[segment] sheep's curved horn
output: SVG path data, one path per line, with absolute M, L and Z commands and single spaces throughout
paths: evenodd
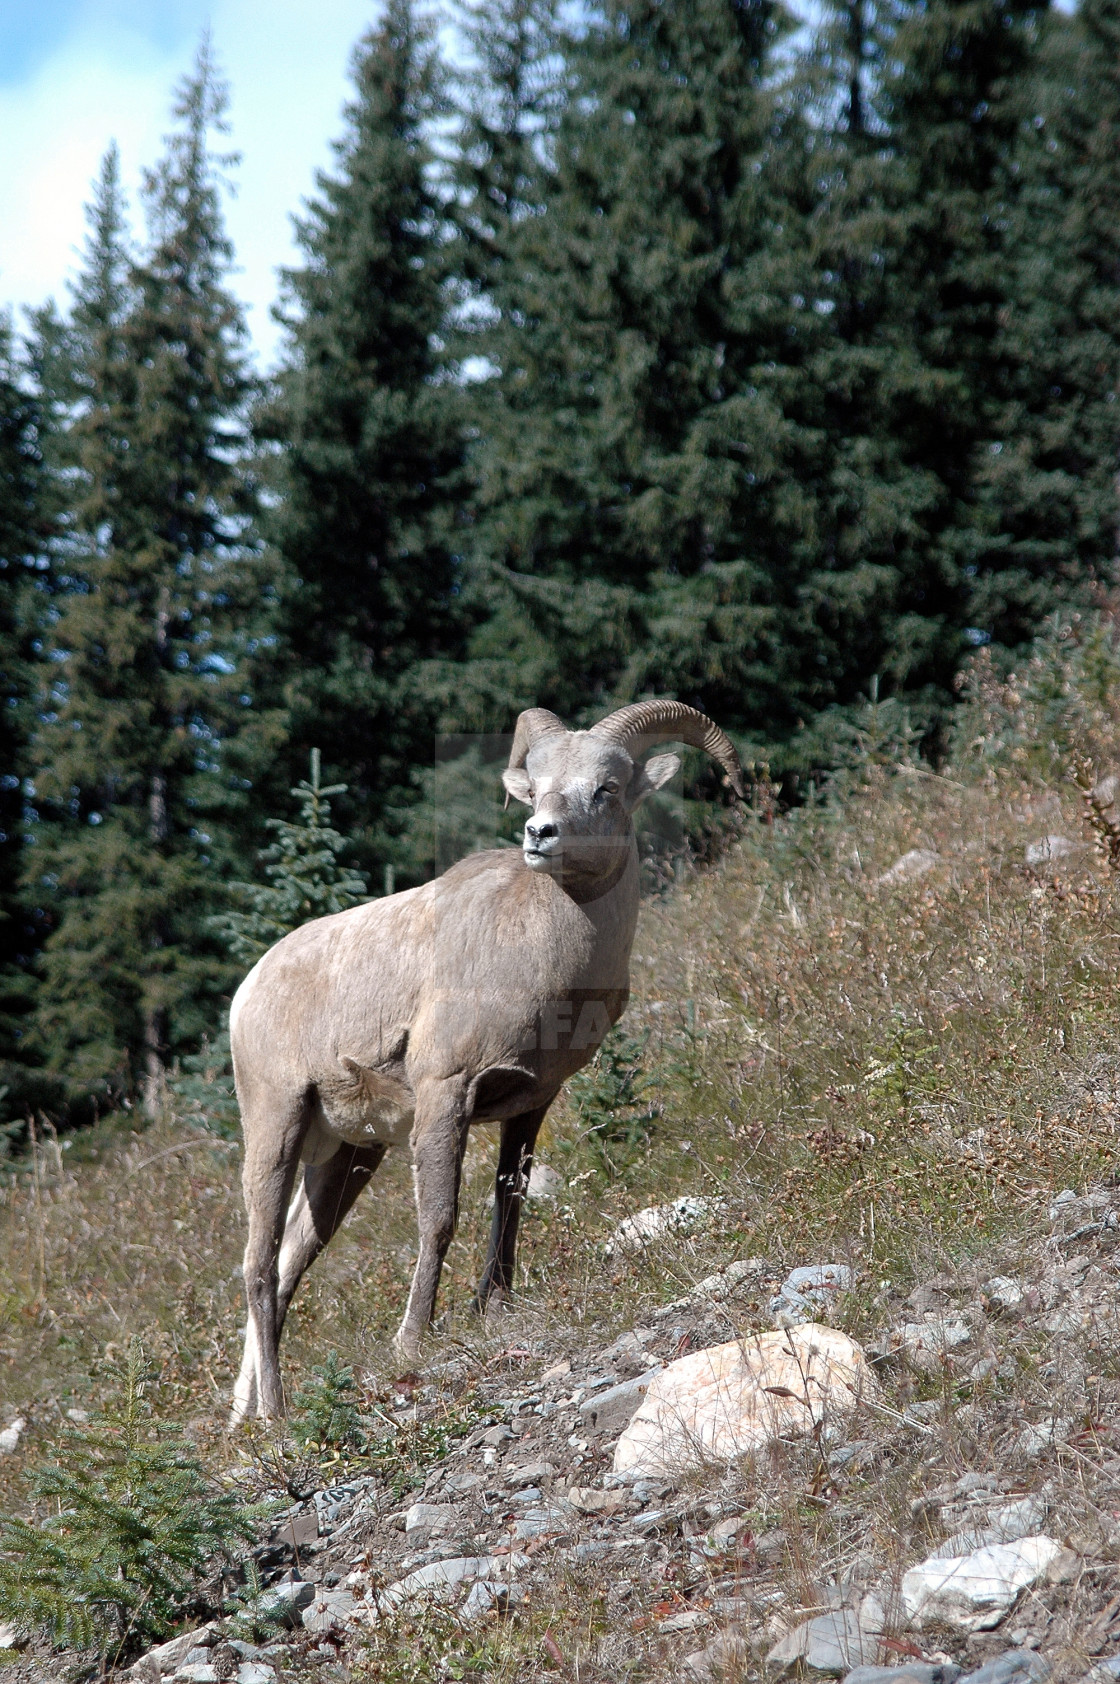
M 723 768 L 733 789 L 742 798 L 744 794 L 741 765 L 737 751 L 728 736 L 703 713 L 678 701 L 657 699 L 631 704 L 616 711 L 592 727 L 593 733 L 622 745 L 633 757 L 657 743 L 677 741 L 702 749 Z
M 568 729 L 559 718 L 545 708 L 531 708 L 520 713 L 517 720 L 508 765 L 510 769 L 524 767 L 528 753 L 542 736 L 557 731 L 564 731 Z
M 555 714 L 544 708 L 533 708 L 520 712 L 517 721 L 507 769 L 523 768 L 529 752 L 539 739 L 545 735 L 558 731 L 566 732 L 567 728 Z M 508 792 L 503 806 L 508 807 L 509 797 Z

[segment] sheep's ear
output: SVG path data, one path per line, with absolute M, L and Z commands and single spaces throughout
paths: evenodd
M 502 774 L 503 785 L 508 795 L 527 805 L 532 806 L 532 797 L 530 791 L 530 780 L 527 772 L 522 768 L 507 768 Z
M 671 754 L 653 757 L 635 769 L 627 793 L 627 804 L 632 811 L 649 795 L 669 782 L 681 769 L 680 757 Z

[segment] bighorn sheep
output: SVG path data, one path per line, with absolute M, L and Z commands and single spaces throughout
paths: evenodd
M 229 1020 L 245 1146 L 243 1183 L 249 1226 L 243 1269 L 249 1320 L 232 1419 L 284 1413 L 277 1344 L 300 1276 L 331 1238 L 391 1145 L 410 1144 L 419 1228 L 419 1254 L 397 1344 L 403 1358 L 415 1361 L 422 1332 L 432 1319 L 443 1260 L 456 1226 L 462 1160 L 469 1126 L 480 1121 L 502 1122 L 490 1250 L 475 1298 L 479 1309 L 512 1287 L 519 1212 L 539 1125 L 565 1079 L 586 1064 L 627 1003 L 630 952 L 637 919 L 639 868 L 631 814 L 680 767 L 676 755 L 636 758 L 656 743 L 678 741 L 705 749 L 742 795 L 740 760 L 727 736 L 700 712 L 671 700 L 628 705 L 586 731 L 570 731 L 547 709 L 521 713 L 503 782 L 509 795 L 531 807 L 521 850 L 470 854 L 433 882 L 311 922 L 281 939 L 255 966 L 236 992 Z

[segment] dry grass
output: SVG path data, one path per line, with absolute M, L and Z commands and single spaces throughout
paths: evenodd
M 933 1539 L 922 1495 L 973 1467 L 1027 1487 L 1049 1476 L 1060 1526 L 1108 1554 L 1120 1492 L 1113 1426 L 1120 1374 L 1110 1255 L 1084 1242 L 1100 1308 L 1064 1333 L 1040 1325 L 1046 1292 L 1072 1253 L 1046 1215 L 1054 1193 L 1113 1181 L 1120 1102 L 1120 1014 L 1116 1010 L 1117 880 L 1087 841 L 1081 796 L 1056 749 L 1042 767 L 1012 747 L 1002 758 L 975 753 L 959 776 L 866 767 L 843 796 L 766 824 L 749 818 L 719 864 L 644 906 L 635 955 L 630 1032 L 647 1036 L 642 1062 L 657 1113 L 651 1125 L 590 1138 L 571 1098 L 554 1108 L 542 1151 L 569 1183 L 558 1205 L 531 1206 L 523 1229 L 521 1302 L 503 1328 L 478 1327 L 465 1312 L 484 1246 L 493 1142 L 473 1142 L 431 1360 L 481 1375 L 519 1341 L 537 1358 L 602 1346 L 735 1256 L 766 1259 L 762 1287 L 713 1320 L 713 1337 L 768 1324 L 766 1296 L 788 1265 L 848 1261 L 859 1284 L 838 1312 L 846 1330 L 872 1344 L 901 1315 L 910 1289 L 937 1276 L 946 1305 L 984 1310 L 983 1285 L 996 1272 L 1040 1283 L 1040 1316 L 987 1320 L 967 1360 L 924 1367 L 880 1350 L 890 1407 L 924 1404 L 924 1431 L 883 1416 L 858 1428 L 870 1449 L 840 1469 L 800 1451 L 774 1467 L 731 1470 L 713 1490 L 752 1513 L 752 1536 L 784 1535 L 772 1567 L 751 1566 L 755 1655 L 773 1638 L 766 1585 L 787 1582 L 809 1608 L 830 1578 L 904 1568 Z M 221 1430 L 239 1352 L 241 1216 L 237 1148 L 196 1135 L 172 1117 L 146 1130 L 124 1116 L 79 1139 L 47 1139 L 0 1185 L 0 1406 L 31 1421 L 23 1453 L 0 1461 L 0 1501 L 17 1506 L 23 1456 L 49 1452 L 61 1413 L 98 1396 L 105 1358 L 139 1334 L 162 1370 L 162 1409 L 188 1421 L 219 1463 L 238 1455 Z M 670 1676 L 674 1652 L 645 1607 L 570 1567 L 558 1571 L 554 1603 L 470 1639 L 441 1615 L 381 1629 L 358 1668 L 373 1680 L 557 1676 L 579 1653 L 585 1678 Z M 332 1349 L 376 1392 L 393 1373 L 387 1342 L 406 1297 L 414 1239 L 406 1165 L 390 1162 L 301 1290 L 284 1343 L 290 1384 Z M 602 1244 L 623 1215 L 688 1191 L 728 1201 L 705 1233 L 667 1238 L 632 1256 L 605 1256 Z M 1054 1452 L 1024 1459 L 1016 1449 L 1023 1422 L 1054 1414 L 1082 1423 Z M 910 849 L 937 855 L 923 875 L 883 884 L 881 874 Z M 1024 847 L 1049 834 L 1071 839 L 1072 852 L 1032 869 Z M 1096 711 L 1088 747 L 1099 772 L 1115 741 Z M 1077 1608 L 1097 1607 L 1093 1579 Z

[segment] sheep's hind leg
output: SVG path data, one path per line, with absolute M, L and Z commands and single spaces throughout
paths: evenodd
M 307 1268 L 327 1245 L 384 1158 L 386 1145 L 378 1143 L 365 1147 L 345 1145 L 325 1163 L 305 1167 L 303 1178 L 288 1211 L 279 1258 L 277 1307 L 278 1337 L 296 1288 Z
M 398 1355 L 406 1362 L 418 1361 L 421 1337 L 433 1318 L 443 1260 L 456 1228 L 462 1162 L 468 1130 L 465 1108 L 465 1083 L 459 1077 L 445 1080 L 428 1079 L 418 1085 L 411 1144 L 419 1234 L 419 1252 L 404 1316 L 394 1342 Z
M 277 1129 L 267 1126 L 272 1119 L 263 1107 L 260 1122 L 245 1117 L 245 1155 L 242 1186 L 250 1225 L 244 1258 L 244 1281 L 247 1305 L 246 1343 L 241 1370 L 234 1393 L 231 1426 L 255 1414 L 273 1419 L 285 1413 L 278 1352 L 281 1319 L 278 1313 L 278 1259 L 287 1211 L 306 1128 L 306 1109 L 302 1096 Z
M 543 1107 L 502 1122 L 499 1158 L 495 1182 L 495 1203 L 487 1259 L 474 1299 L 474 1309 L 480 1313 L 507 1300 L 513 1289 L 517 1238 L 521 1208 L 528 1186 L 535 1141 L 546 1111 Z

